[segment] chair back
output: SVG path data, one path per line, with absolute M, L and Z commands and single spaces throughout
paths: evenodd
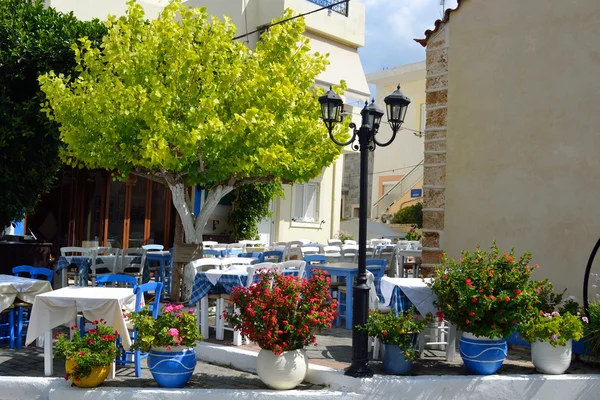
M 129 248 L 127 249 L 123 249 L 119 252 L 121 253 L 119 269 L 125 272 L 137 274 L 140 278 L 143 276 L 146 260 L 147 250 L 142 248 Z
M 272 272 L 277 273 L 281 272 L 283 268 L 282 268 L 281 264 L 277 264 L 269 262 L 265 262 L 263 263 L 257 264 L 247 267 L 248 279 L 247 277 L 246 287 L 250 287 L 256 275 L 262 272 Z
M 148 245 L 143 245 L 142 248 L 151 251 L 162 251 L 164 250 L 164 246 L 160 244 L 146 244 Z
M 223 254 L 221 250 L 218 250 L 210 248 L 208 249 L 203 249 L 203 257 L 206 258 L 213 258 L 222 257 Z
M 306 244 L 308 245 L 302 245 L 300 248 L 303 256 L 306 255 L 310 255 L 317 254 L 320 252 L 320 248 L 321 247 L 310 244 Z
M 41 277 L 45 277 L 47 281 L 51 284 L 52 284 L 53 277 L 54 275 L 54 271 L 50 269 L 41 267 L 39 268 L 33 268 L 33 273 L 32 271 L 31 277 L 35 279 L 40 279 Z
M 143 301 L 143 294 L 154 290 L 154 297 L 152 302 L 148 305 L 154 319 L 158 318 L 158 314 L 160 305 L 160 300 L 163 286 L 162 282 L 150 282 L 134 287 L 134 292 L 136 296 L 136 307 L 135 311 L 140 311 L 143 307 L 142 308 Z
M 286 244 L 283 255 L 283 260 L 285 261 L 290 260 L 292 256 L 296 256 L 296 258 L 301 259 L 302 257 L 302 252 L 299 248 L 305 244 L 308 244 L 304 242 L 306 241 L 291 241 Z
M 274 262 L 278 263 L 282 261 L 283 257 L 283 251 L 277 250 L 270 250 L 272 251 L 267 251 L 263 253 L 263 262 Z
M 357 245 L 357 242 L 354 240 L 345 240 L 344 243 L 344 245 Z
M 197 259 L 192 261 L 186 265 L 186 270 L 190 266 L 194 269 L 194 273 L 206 271 L 210 269 L 222 269 L 222 260 L 215 258 L 203 258 L 201 259 Z
M 308 264 L 312 265 L 319 264 L 324 264 L 326 261 L 326 256 L 322 254 L 315 254 L 313 255 L 308 255 L 304 256 L 304 261 Z
M 328 246 L 324 246 L 323 250 L 325 255 L 336 256 L 341 256 L 341 246 L 329 245 Z
M 117 273 L 117 268 L 120 264 L 120 249 L 114 248 L 101 247 L 91 252 L 92 260 L 91 267 L 92 275 L 96 275 L 96 271 L 97 267 L 106 267 L 113 273 Z
M 355 249 L 353 245 L 352 247 L 348 247 L 342 248 L 341 255 L 341 261 L 344 262 L 355 262 L 356 258 L 358 254 L 358 250 L 357 248 Z
M 342 241 L 339 239 L 328 239 L 328 245 L 333 246 L 341 247 L 342 245 Z
M 288 260 L 290 261 L 286 261 L 279 264 L 281 266 L 284 271 L 297 270 L 298 272 L 297 276 L 301 278 L 304 277 L 305 270 L 307 262 L 302 260 Z
M 103 287 L 108 284 L 114 284 L 109 286 L 115 286 L 120 283 L 125 284 L 133 288 L 137 285 L 138 279 L 134 276 L 118 274 L 106 274 L 104 275 L 100 275 L 96 278 L 96 282 L 99 287 Z
M 78 256 L 92 256 L 94 251 L 94 249 L 92 248 L 76 247 L 62 247 L 60 250 L 61 256 L 65 257 L 70 263 L 71 261 L 71 257 Z
M 238 257 L 245 258 L 256 258 L 258 259 L 258 263 L 260 263 L 264 262 L 264 253 L 262 252 L 249 252 L 245 253 L 242 253 L 238 254 Z
M 32 266 L 26 265 L 21 265 L 12 268 L 12 272 L 14 276 L 22 276 L 18 274 L 27 274 L 30 276 L 29 277 L 33 278 L 34 269 L 36 269 Z
M 214 241 L 204 241 L 202 242 L 203 248 L 206 248 L 211 249 L 213 246 L 218 244 L 218 242 Z
M 367 284 L 369 287 L 369 310 L 372 311 L 377 311 L 379 308 L 379 299 L 376 290 L 374 282 L 374 274 L 367 270 L 366 272 L 367 278 Z

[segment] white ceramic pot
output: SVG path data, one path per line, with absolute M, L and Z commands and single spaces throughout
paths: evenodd
M 306 375 L 308 368 L 308 361 L 304 349 L 283 352 L 279 357 L 269 350 L 261 349 L 257 359 L 257 372 L 261 380 L 268 386 L 274 389 L 282 390 L 293 389 L 303 381 Z
M 562 374 L 569 368 L 572 357 L 572 340 L 568 340 L 565 346 L 558 346 L 554 347 L 549 344 L 549 342 L 541 342 L 537 341 L 531 344 L 531 351 L 532 361 L 537 370 L 542 373 L 549 374 Z

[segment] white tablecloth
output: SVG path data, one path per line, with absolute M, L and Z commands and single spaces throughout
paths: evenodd
M 381 290 L 386 306 L 390 303 L 394 287 L 399 287 L 409 300 L 414 304 L 416 309 L 423 315 L 427 314 L 429 312 L 435 315 L 437 310 L 433 304 L 436 297 L 426 283 L 431 281 L 430 277 L 424 279 L 419 278 L 392 278 L 385 276 L 381 279 Z
M 226 269 L 212 269 L 205 271 L 205 275 L 212 285 L 216 285 L 221 276 L 226 275 L 247 275 L 247 265 L 233 265 Z
M 29 303 L 33 303 L 35 298 L 39 294 L 52 291 L 51 284 L 47 281 L 40 280 L 9 275 L 0 275 L 0 311 L 7 309 L 14 302 L 17 297 L 23 301 Z
M 135 295 L 132 288 L 84 287 L 71 286 L 51 292 L 39 295 L 35 297 L 26 340 L 26 344 L 33 342 L 36 338 L 58 326 L 76 320 L 77 312 L 82 312 L 85 318 L 91 321 L 103 319 L 111 326 L 121 334 L 123 347 L 128 350 L 131 345 L 131 341 L 127 332 L 127 327 L 122 310 L 135 311 Z

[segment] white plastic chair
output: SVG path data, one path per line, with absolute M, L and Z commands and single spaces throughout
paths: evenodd
M 120 249 L 102 247 L 91 252 L 92 261 L 91 264 L 91 270 L 87 278 L 92 281 L 92 286 L 95 286 L 96 277 L 105 274 L 118 273 L 117 269 L 120 261 Z M 97 263 L 100 259 L 103 263 Z
M 142 284 L 143 274 L 146 267 L 146 260 L 147 250 L 142 248 L 128 248 L 120 251 L 119 264 L 116 268 L 120 268 L 123 274 L 127 275 L 136 276 L 138 279 L 138 285 Z M 134 259 L 140 257 L 139 263 L 133 263 Z
M 62 256 L 66 258 L 69 263 L 70 263 L 73 257 L 92 257 L 94 249 L 93 248 L 75 247 L 62 247 L 60 250 Z M 78 286 L 82 283 L 79 282 L 79 271 L 71 272 L 68 271 L 68 268 L 64 268 L 61 272 L 61 279 L 62 287 L 68 286 L 68 281 L 71 276 L 73 279 L 74 285 Z
M 356 261 L 358 254 L 358 246 L 356 245 L 346 246 L 346 245 L 342 248 L 341 253 L 341 262 L 347 262 L 352 263 L 356 262 Z
M 221 312 L 219 300 L 220 294 L 209 294 L 196 304 L 198 319 L 198 325 L 202 335 L 205 339 L 209 337 L 209 328 L 212 327 L 216 330 L 218 326 L 218 322 Z M 213 269 L 222 269 L 222 265 L 221 260 L 214 258 L 203 258 L 192 261 L 185 266 L 184 271 L 184 275 L 182 291 L 182 302 L 188 302 L 191 296 L 194 281 L 197 273 Z M 215 324 L 209 327 L 209 301 L 215 301 Z
M 305 270 L 306 266 L 306 261 L 300 260 L 288 260 L 290 261 L 285 261 L 279 264 L 282 268 L 282 270 L 298 270 L 298 274 L 297 276 L 301 278 L 304 277 Z
M 344 243 L 344 245 L 357 245 L 357 242 L 354 240 L 345 240 Z
M 215 241 L 203 241 L 202 244 L 204 248 L 212 249 L 214 245 L 216 245 L 219 243 Z
M 328 239 L 328 245 L 332 246 L 336 246 L 341 248 L 342 245 L 342 241 L 339 239 Z
M 301 246 L 300 247 L 301 251 L 303 256 L 308 255 L 318 254 L 320 251 L 320 247 L 312 244 L 306 244 Z
M 293 256 L 296 259 L 302 259 L 303 255 L 300 247 L 304 245 L 304 241 L 289 241 L 291 242 L 287 242 L 283 255 L 283 261 L 291 260 Z

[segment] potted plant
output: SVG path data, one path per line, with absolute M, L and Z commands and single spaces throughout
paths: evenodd
M 71 340 L 67 334 L 62 334 L 58 333 L 54 336 L 57 340 L 55 351 L 55 357 L 66 359 L 65 369 L 66 371 L 65 380 L 71 380 L 76 386 L 85 388 L 98 386 L 105 380 L 109 373 L 112 364 L 115 360 L 118 353 L 118 348 L 116 344 L 116 339 L 119 333 L 110 326 L 107 326 L 105 321 L 102 319 L 99 321 L 92 321 L 96 325 L 96 329 L 90 329 L 83 337 L 79 333 L 79 327 L 75 325 L 71 327 L 74 334 Z
M 330 279 L 323 271 L 316 269 L 309 280 L 293 276 L 285 276 L 279 273 L 261 273 L 262 279 L 248 288 L 240 286 L 233 290 L 231 299 L 235 307 L 235 312 L 225 312 L 225 317 L 241 335 L 258 344 L 261 349 L 257 361 L 257 372 L 262 381 L 268 386 L 275 389 L 292 389 L 302 382 L 308 369 L 308 362 L 304 349 L 307 345 L 316 344 L 315 331 L 330 327 L 337 314 L 337 302 L 331 298 L 329 290 Z
M 520 323 L 517 329 L 519 333 L 527 342 L 531 343 L 531 350 L 532 362 L 538 371 L 547 374 L 562 374 L 567 370 L 571 362 L 572 352 L 572 341 L 581 339 L 584 332 L 584 322 L 587 322 L 587 318 L 569 313 L 560 314 L 559 312 L 555 311 L 551 313 L 540 311 L 539 313 Z
M 408 312 L 396 315 L 393 313 L 384 314 L 377 311 L 370 312 L 367 322 L 364 326 L 356 326 L 359 330 L 365 332 L 371 337 L 377 337 L 384 345 L 383 367 L 385 372 L 389 374 L 405 374 L 409 373 L 412 367 L 412 361 L 416 360 L 420 357 L 420 353 L 416 347 L 416 340 L 418 335 L 426 326 L 435 320 L 430 312 L 423 318 L 415 314 L 414 307 L 411 307 Z
M 513 250 L 509 253 L 500 254 L 495 241 L 490 252 L 482 251 L 479 247 L 472 253 L 463 250 L 462 257 L 457 261 L 444 254 L 441 263 L 435 267 L 432 281 L 428 284 L 437 298 L 435 305 L 443 314 L 443 318 L 455 324 L 463 333 L 459 343 L 461 357 L 470 372 L 477 374 L 492 374 L 498 370 L 506 357 L 507 349 L 506 339 L 512 334 L 517 324 L 524 321 L 535 312 L 533 307 L 537 301 L 536 294 L 530 276 L 532 270 L 540 266 L 529 266 L 531 254 L 527 253 L 517 259 Z
M 198 340 L 202 340 L 198 327 L 193 309 L 183 310 L 184 305 L 166 304 L 162 309 L 160 314 L 155 320 L 148 306 L 144 307 L 141 311 L 131 313 L 129 317 L 133 323 L 137 332 L 137 337 L 133 344 L 131 349 L 139 349 L 143 352 L 148 352 L 148 367 L 154 378 L 161 387 L 172 388 L 180 388 L 184 386 L 191 376 L 196 365 L 196 357 L 194 348 Z

